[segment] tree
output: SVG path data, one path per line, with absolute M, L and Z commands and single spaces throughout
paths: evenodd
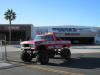
M 10 9 L 12 10 L 8 9 L 5 13 L 4 15 L 6 16 L 4 18 L 7 20 L 9 20 L 9 44 L 11 44 L 11 22 L 16 19 L 16 13 L 12 11 L 14 10 Z

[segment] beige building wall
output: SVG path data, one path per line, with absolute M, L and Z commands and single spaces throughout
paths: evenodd
M 55 35 L 58 37 L 95 37 L 96 36 L 96 32 L 71 32 L 67 33 L 61 32 L 60 33 L 56 32 Z

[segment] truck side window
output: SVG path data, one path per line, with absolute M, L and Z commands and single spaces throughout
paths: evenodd
M 46 39 L 49 41 L 54 41 L 54 39 L 52 35 L 48 35 L 47 37 L 46 35 Z

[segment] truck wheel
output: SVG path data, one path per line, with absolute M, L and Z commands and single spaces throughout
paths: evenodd
M 32 59 L 30 54 L 26 52 L 23 52 L 21 55 L 21 59 L 25 62 L 30 62 Z
M 61 51 L 61 57 L 62 57 L 67 60 L 70 60 L 71 58 L 71 53 L 69 49 L 67 48 L 63 48 Z
M 40 62 L 42 64 L 47 64 L 49 60 L 49 54 L 46 50 L 46 52 L 44 51 L 42 52 L 40 52 L 37 57 L 38 62 Z

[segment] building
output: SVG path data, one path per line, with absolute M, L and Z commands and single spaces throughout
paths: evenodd
M 41 26 L 35 27 L 31 24 L 12 24 L 11 27 L 11 41 L 22 41 L 29 40 L 33 40 L 35 36 L 36 35 L 40 32 L 42 32 L 44 34 L 46 32 L 55 32 L 56 36 L 64 40 L 70 40 L 72 44 L 100 44 L 100 27 L 96 27 L 84 26 L 74 26 L 70 25 L 54 26 Z M 9 26 L 10 28 L 9 24 L 0 24 L 0 40 L 4 40 L 9 41 Z
M 40 32 L 44 33 L 47 32 L 55 32 L 56 36 L 64 40 L 69 40 L 73 43 L 71 44 L 100 44 L 100 27 L 96 27 L 82 26 L 77 26 L 68 25 L 64 26 L 47 26 L 35 27 L 33 31 L 33 33 L 34 31 L 33 36 L 34 34 L 33 39 L 37 33 Z
M 32 36 L 33 25 L 31 24 L 12 24 L 11 27 L 11 41 L 19 41 L 22 40 L 20 41 L 26 40 L 30 40 Z M 9 24 L 0 24 L 0 40 L 4 40 L 9 41 L 9 28 L 10 28 Z

